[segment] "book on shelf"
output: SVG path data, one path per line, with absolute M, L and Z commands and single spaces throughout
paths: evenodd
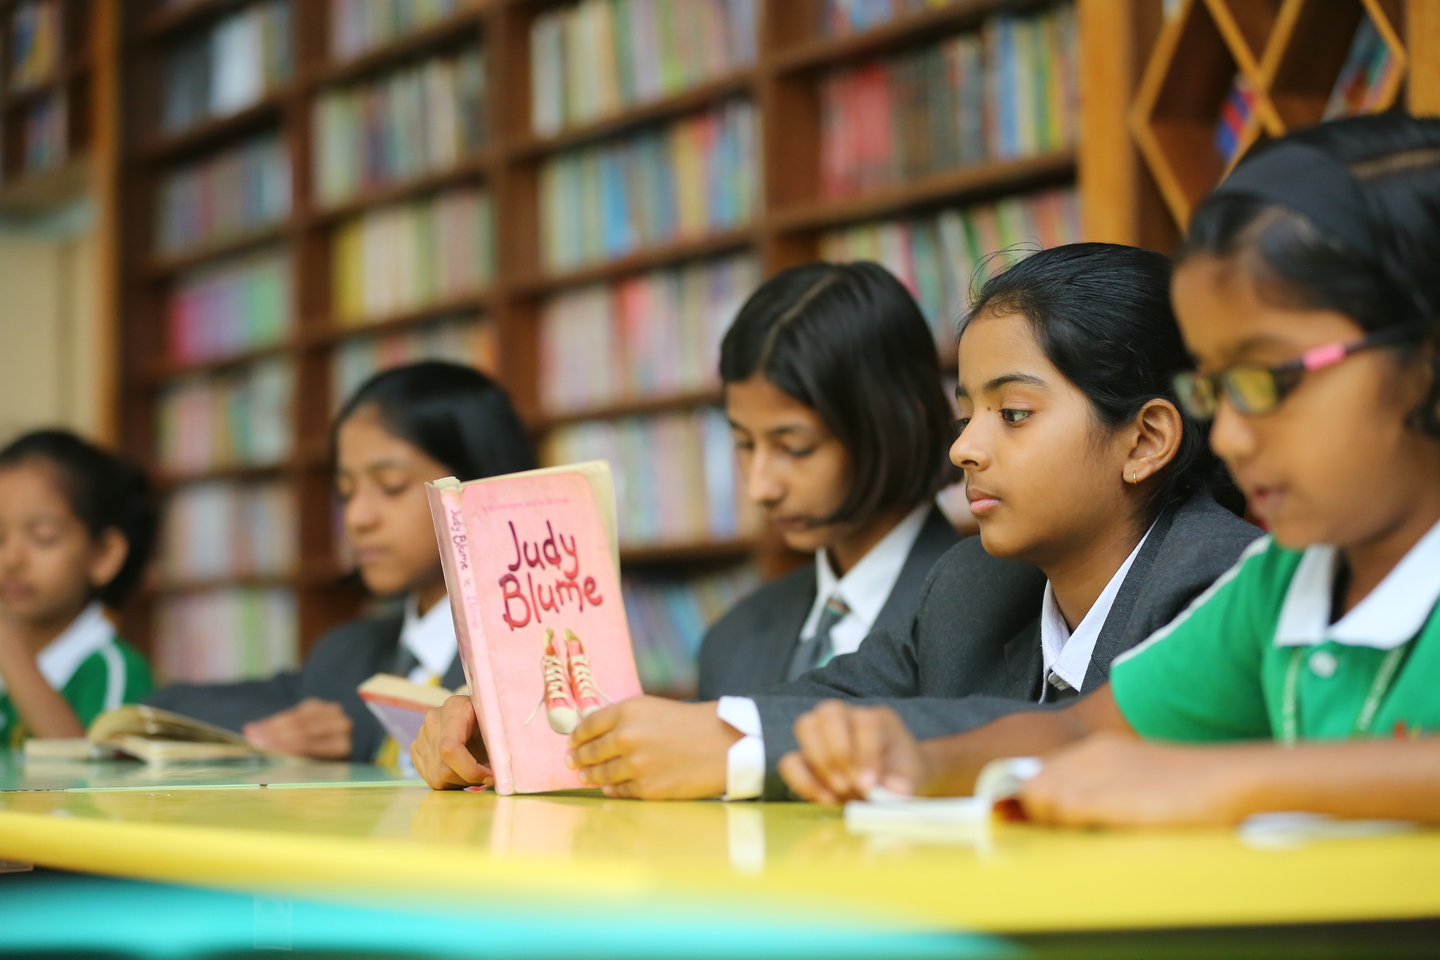
M 355 324 L 482 292 L 493 280 L 495 259 L 493 213 L 489 192 L 480 188 L 460 188 L 443 191 L 422 199 L 372 209 L 336 227 L 332 244 L 332 303 L 335 316 L 342 323 Z
M 569 735 L 586 715 L 640 693 L 619 578 L 614 494 L 607 464 L 591 462 L 459 483 L 452 477 L 426 484 L 461 655 L 498 793 L 505 795 L 582 787 L 578 773 L 564 765 Z
M 698 680 L 697 667 L 699 648 L 706 630 L 732 606 L 760 586 L 760 576 L 752 563 L 737 563 L 725 569 L 688 576 L 671 574 L 635 573 L 623 577 L 622 586 L 641 684 L 648 693 L 687 694 L 695 689 Z
M 162 253 L 175 253 L 244 236 L 281 222 L 291 210 L 291 174 L 288 149 L 278 134 L 267 134 L 215 153 L 200 161 L 176 169 L 162 179 L 157 195 L 156 250 Z
M 69 157 L 69 96 L 63 88 L 50 91 L 26 106 L 24 116 L 23 143 L 23 169 L 28 174 L 39 173 L 61 165 Z
M 826 232 L 819 239 L 821 259 L 837 262 L 872 260 L 885 266 L 911 290 L 931 325 L 941 349 L 949 355 L 954 346 L 954 325 L 968 309 L 971 295 L 984 279 L 1024 253 L 1081 240 L 1078 199 L 1073 188 L 1057 188 L 907 218 L 868 222 Z
M 349 59 L 437 23 L 457 12 L 466 0 L 330 0 L 330 54 L 336 60 Z
M 554 428 L 546 435 L 541 461 L 550 464 L 600 459 L 612 465 L 621 518 L 620 543 L 627 548 L 726 541 L 749 536 L 757 527 L 754 511 L 741 508 L 730 428 L 722 410 L 708 407 L 690 411 L 586 421 Z
M 15 5 L 10 11 L 9 82 L 12 89 L 23 89 L 40 84 L 51 78 L 58 70 L 65 53 L 64 14 L 61 0 L 38 0 Z
M 194 363 L 219 359 L 280 344 L 290 334 L 293 324 L 289 258 L 282 249 L 269 249 L 200 266 L 175 278 L 167 303 L 168 355 L 173 363 Z
M 294 669 L 298 662 L 298 615 L 295 595 L 291 590 L 277 587 L 226 587 L 164 594 L 158 604 L 154 660 L 159 676 L 166 682 L 208 683 L 267 677 L 283 670 Z
M 970 31 L 906 53 L 837 70 L 820 82 L 822 196 L 840 198 L 990 160 L 1011 159 L 1067 149 L 1075 143 L 1078 87 L 1073 6 L 1065 2 L 1032 15 L 996 14 L 978 31 Z
M 956 0 L 825 0 L 821 13 L 821 32 L 827 35 L 834 36 L 863 32 L 898 18 L 940 8 L 956 2 Z
M 207 30 L 172 47 L 165 60 L 162 129 L 173 134 L 206 120 L 235 114 L 261 101 L 269 93 L 287 84 L 293 72 L 290 3 L 286 0 L 268 0 L 241 9 L 217 21 Z
M 755 116 L 749 100 L 736 99 L 695 114 L 623 137 L 562 152 L 546 159 L 540 169 L 542 266 L 551 271 L 570 269 L 607 258 L 619 258 L 644 248 L 738 228 L 752 220 L 758 196 Z
M 1237 73 L 1222 105 L 1220 118 L 1216 126 L 1215 145 L 1224 163 L 1230 163 L 1242 147 L 1245 130 L 1254 111 L 1255 91 L 1244 73 Z
M 336 346 L 332 360 L 332 409 L 337 411 L 368 378 L 379 371 L 424 360 L 443 360 L 474 367 L 494 376 L 498 371 L 498 346 L 494 325 L 476 315 L 443 318 L 409 329 L 392 333 L 350 336 Z
M 320 96 L 314 108 L 314 174 L 316 195 L 323 204 L 337 204 L 369 190 L 452 169 L 483 147 L 487 136 L 485 58 L 479 49 L 469 49 L 398 69 L 381 78 L 332 89 Z
M 656 100 L 723 77 L 753 64 L 756 53 L 756 0 L 583 0 L 579 3 L 540 13 L 531 26 L 531 127 L 537 135 L 552 135 L 567 127 L 598 121 L 636 105 Z
M 570 290 L 548 299 L 541 308 L 539 335 L 541 404 L 551 414 L 579 411 L 631 400 L 719 390 L 718 362 L 720 342 L 738 310 L 760 280 L 759 264 L 754 254 L 744 253 L 653 271 L 611 284 L 598 284 Z
M 1363 11 L 1345 61 L 1331 91 L 1323 117 L 1325 120 L 1374 112 L 1384 107 L 1384 101 L 1394 88 L 1395 76 L 1402 67 L 1395 53 L 1381 35 L 1370 15 Z
M 415 683 L 394 674 L 378 673 L 359 685 L 358 695 L 389 736 L 397 742 L 400 757 L 408 757 L 410 748 L 420 731 L 428 710 L 441 707 L 447 699 L 457 693 L 469 694 L 465 687 L 453 692 L 441 686 Z
M 224 480 L 199 482 L 182 486 L 169 497 L 165 505 L 160 544 L 160 567 L 163 578 L 173 584 L 243 577 L 287 576 L 296 570 L 298 555 L 297 503 L 292 485 L 281 481 L 245 482 Z
M 293 366 L 284 358 L 269 358 L 223 374 L 191 376 L 164 386 L 157 402 L 157 447 L 160 466 L 172 474 L 191 474 L 231 465 L 264 465 L 282 462 L 291 452 L 290 412 L 294 393 Z

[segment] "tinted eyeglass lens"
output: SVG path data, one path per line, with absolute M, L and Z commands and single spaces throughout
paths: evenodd
M 1176 375 L 1173 380 L 1177 396 L 1190 415 L 1200 419 L 1212 417 L 1216 408 L 1214 384 L 1210 378 L 1194 372 L 1184 372 Z
M 1238 412 L 1249 415 L 1263 414 L 1272 411 L 1280 401 L 1280 391 L 1273 372 L 1265 367 L 1242 365 L 1233 367 L 1224 374 L 1226 393 Z

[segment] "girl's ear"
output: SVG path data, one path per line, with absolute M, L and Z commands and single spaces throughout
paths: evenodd
M 1159 473 L 1172 461 L 1179 449 L 1183 433 L 1183 421 L 1180 413 L 1172 402 L 1157 397 L 1149 401 L 1141 408 L 1132 425 L 1131 432 L 1134 439 L 1123 467 L 1123 480 L 1129 484 L 1138 484 Z
M 129 548 L 128 539 L 118 528 L 111 527 L 106 529 L 96 538 L 89 566 L 89 581 L 93 589 L 99 590 L 111 582 L 120 572 L 128 555 Z

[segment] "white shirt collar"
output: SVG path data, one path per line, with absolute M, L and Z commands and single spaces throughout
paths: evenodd
M 816 552 L 817 593 L 815 601 L 800 634 L 802 639 L 813 637 L 826 602 L 833 596 L 839 596 L 850 610 L 845 621 L 853 619 L 859 624 L 861 638 L 868 633 L 887 600 L 933 505 L 928 500 L 914 509 L 861 558 L 842 578 L 836 576 L 824 550 Z
M 83 662 L 115 637 L 114 627 L 104 614 L 103 607 L 98 601 L 87 606 L 65 630 L 40 651 L 36 659 L 37 667 L 52 689 L 59 691 L 68 683 Z M 6 689 L 2 678 L 0 678 L 0 693 Z
M 1058 605 L 1050 583 L 1046 582 L 1041 615 L 1041 643 L 1044 668 L 1043 676 L 1047 682 L 1053 674 L 1076 691 L 1080 691 L 1089 668 L 1096 642 L 1127 574 L 1149 535 L 1148 531 L 1113 576 L 1092 606 L 1072 633 Z
M 450 602 L 443 597 L 422 616 L 418 615 L 418 604 L 416 595 L 412 594 L 406 599 L 404 620 L 400 636 L 400 643 L 413 654 L 427 673 L 436 678 L 443 678 L 458 651 Z
M 1387 650 L 1401 646 L 1420 633 L 1440 599 L 1440 523 L 1435 524 L 1361 602 L 1333 624 L 1329 623 L 1339 552 L 1332 544 L 1307 547 L 1288 587 L 1274 638 L 1277 646 L 1315 645 L 1329 640 L 1341 644 Z

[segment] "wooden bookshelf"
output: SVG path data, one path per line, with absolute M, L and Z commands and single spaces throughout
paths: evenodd
M 562 4 L 559 0 L 472 0 L 452 16 L 340 63 L 329 57 L 329 4 L 323 0 L 290 0 L 295 52 L 292 79 L 241 111 L 168 134 L 159 129 L 162 66 L 168 50 L 249 2 L 200 0 L 173 9 L 156 0 L 124 0 L 120 47 L 120 154 L 113 179 L 118 216 L 116 292 L 122 364 L 118 409 L 122 447 L 148 463 L 155 463 L 157 391 L 181 376 L 240 369 L 262 358 L 285 357 L 296 371 L 292 456 L 277 464 L 218 468 L 199 475 L 209 479 L 281 478 L 299 497 L 300 539 L 296 574 L 156 586 L 131 611 L 126 633 L 143 645 L 151 639 L 157 601 L 177 589 L 258 584 L 291 588 L 298 598 L 300 637 L 306 646 L 363 602 L 353 583 L 339 576 L 327 466 L 332 358 L 352 338 L 405 330 L 457 313 L 482 315 L 498 336 L 501 377 L 536 435 L 577 421 L 693 409 L 718 403 L 714 389 L 623 401 L 570 414 L 545 412 L 538 387 L 538 318 L 542 301 L 564 290 L 739 251 L 752 251 L 766 275 L 817 256 L 822 232 L 861 221 L 937 210 L 1050 185 L 1076 185 L 1088 236 L 1125 242 L 1144 242 L 1147 178 L 1125 142 L 1096 144 L 1089 128 L 1123 133 L 1130 93 L 1159 24 L 1160 0 L 1076 0 L 1085 28 L 1078 53 L 1086 134 L 1076 149 L 953 170 L 834 203 L 819 195 L 817 83 L 831 69 L 924 46 L 979 25 L 995 12 L 1040 9 L 1056 0 L 962 0 L 888 23 L 865 33 L 831 37 L 820 32 L 821 0 L 760 0 L 756 62 L 691 88 L 541 137 L 530 129 L 530 29 L 537 16 Z M 559 272 L 542 270 L 538 210 L 539 166 L 554 154 L 683 116 L 742 96 L 754 102 L 760 134 L 760 212 L 743 226 L 634 251 L 623 257 Z M 483 150 L 455 165 L 325 206 L 312 186 L 312 111 L 319 95 L 437 54 L 478 45 L 486 51 L 489 139 Z M 469 182 L 485 184 L 494 202 L 497 242 L 496 280 L 485 290 L 359 324 L 338 320 L 331 309 L 330 238 L 338 223 L 374 208 Z M 287 249 L 293 265 L 292 332 L 283 342 L 214 362 L 175 364 L 166 353 L 165 294 L 177 275 L 237 252 L 277 246 Z M 290 150 L 292 199 L 286 220 L 218 243 L 159 257 L 154 251 L 155 194 L 162 177 L 179 166 L 267 130 L 280 133 Z M 635 570 L 725 564 L 752 556 L 768 576 L 800 563 L 773 536 L 626 548 L 621 561 Z M 198 478 L 166 477 L 167 492 Z

